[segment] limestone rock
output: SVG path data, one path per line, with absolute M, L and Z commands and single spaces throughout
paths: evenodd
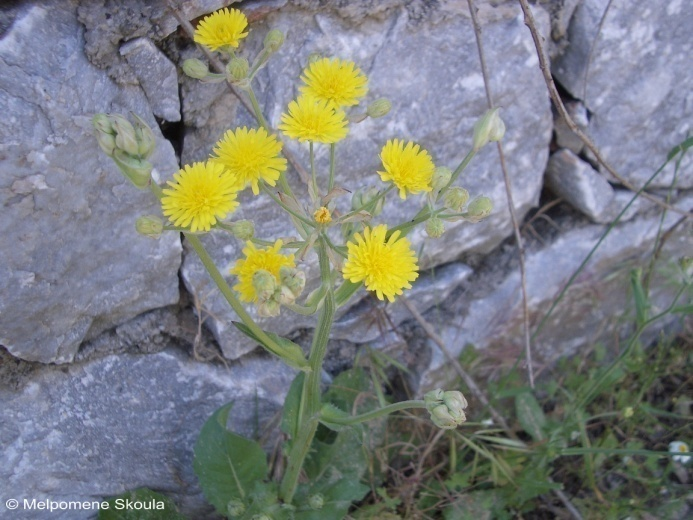
M 236 402 L 230 414 L 229 428 L 251 438 L 258 423 L 262 427 L 279 409 L 295 373 L 277 361 L 265 358 L 248 360 L 227 368 L 196 362 L 172 348 L 156 354 L 109 356 L 57 370 L 52 367 L 39 367 L 15 388 L 0 387 L 0 437 L 3 445 L 0 467 L 4 495 L 21 501 L 26 498 L 87 501 L 113 496 L 138 487 L 149 487 L 170 496 L 189 518 L 204 518 L 209 510 L 193 472 L 193 446 L 203 424 L 217 408 L 230 401 Z M 93 511 L 23 511 L 19 517 L 26 519 L 60 519 L 69 520 L 93 518 Z M 2 500 L 0 516 L 11 516 Z
M 693 93 L 682 85 L 691 85 L 693 77 L 690 61 L 693 45 L 689 32 L 693 11 L 693 3 L 679 0 L 667 0 L 654 5 L 646 0 L 614 2 L 607 0 L 585 0 L 577 7 L 568 31 L 569 47 L 552 64 L 552 73 L 572 96 L 582 101 L 590 113 L 589 134 L 606 159 L 624 177 L 640 187 L 664 161 L 670 149 L 685 139 L 691 129 L 690 108 L 693 104 Z M 684 188 L 693 187 L 693 158 L 689 153 L 683 160 L 676 186 Z M 665 187 L 671 185 L 675 165 L 670 164 L 655 180 L 652 187 Z
M 630 222 L 618 225 L 603 242 L 567 293 L 533 343 L 534 360 L 538 363 L 551 363 L 603 338 L 631 333 L 627 326 L 634 322 L 627 316 L 634 316 L 630 282 L 630 270 L 642 266 L 651 257 L 660 223 L 660 215 L 638 217 Z M 481 278 L 477 287 L 470 287 L 464 300 L 451 305 L 448 319 L 429 314 L 429 319 L 439 331 L 452 355 L 458 357 L 465 345 L 471 344 L 505 360 L 514 359 L 523 351 L 523 317 L 519 270 L 513 269 L 496 284 L 490 284 L 488 278 Z M 605 231 L 607 226 L 592 225 L 563 234 L 548 247 L 527 253 L 526 264 L 529 311 L 534 328 L 544 316 L 554 299 Z M 678 269 L 677 259 L 690 253 L 691 224 L 679 225 L 668 238 L 660 255 L 661 269 L 656 269 L 652 285 L 652 313 L 660 312 L 670 304 L 676 289 L 672 282 Z M 421 383 L 422 389 L 429 389 L 455 377 L 439 347 L 430 342 L 432 354 L 428 368 L 423 373 Z M 670 212 L 665 218 L 662 232 L 666 233 L 680 217 Z M 689 196 L 676 202 L 683 207 L 691 207 L 693 197 Z M 657 325 L 661 327 L 667 323 L 663 321 Z
M 256 23 L 241 52 L 253 57 L 269 28 L 278 28 L 286 34 L 285 45 L 258 77 L 256 88 L 260 104 L 271 125 L 276 127 L 289 102 L 295 97 L 301 72 L 311 53 L 352 59 L 368 74 L 370 90 L 366 102 L 388 96 L 394 107 L 387 117 L 351 125 L 349 137 L 337 145 L 337 184 L 352 191 L 367 184 L 384 186 L 375 172 L 381 167 L 378 156 L 387 139 L 398 138 L 416 141 L 431 153 L 437 165 L 455 168 L 470 148 L 474 122 L 485 112 L 486 100 L 469 13 L 454 2 L 443 2 L 419 17 L 410 9 L 389 9 L 361 20 L 358 26 L 328 10 L 315 14 L 288 5 Z M 492 90 L 508 130 L 503 142 L 513 184 L 513 197 L 520 217 L 538 201 L 551 133 L 551 112 L 532 41 L 517 5 L 503 4 L 496 7 L 484 6 L 482 19 L 487 59 L 491 65 Z M 429 240 L 421 229 L 409 234 L 417 251 L 425 243 L 421 264 L 423 269 L 456 260 L 464 252 L 488 252 L 512 232 L 496 148 L 490 145 L 480 152 L 458 181 L 472 193 L 488 195 L 496 205 L 489 219 L 477 225 L 459 222 L 449 225 L 442 240 Z M 210 85 L 183 79 L 183 118 L 187 125 L 182 160 L 186 164 L 209 156 L 215 141 L 229 128 L 256 124 L 224 85 Z M 294 234 L 288 220 L 265 195 L 255 198 L 243 198 L 238 218 L 251 218 L 257 222 L 258 236 L 269 239 Z M 234 318 L 218 294 L 204 300 L 210 311 L 209 321 L 226 355 L 235 358 L 253 347 L 229 325 Z M 242 244 L 221 236 L 209 236 L 203 240 L 219 266 L 231 265 L 241 254 Z M 391 196 L 382 217 L 391 225 L 411 218 L 421 205 L 420 197 L 411 197 L 405 202 Z M 210 284 L 195 255 L 186 255 L 182 274 L 187 287 L 193 292 Z M 285 139 L 285 145 L 305 167 L 308 163 L 307 147 Z M 318 171 L 327 172 L 329 148 L 317 145 L 316 160 Z M 292 168 L 287 174 L 297 193 L 307 201 L 305 188 Z M 267 320 L 269 329 L 284 333 L 288 330 Z M 297 328 L 309 325 L 301 317 L 290 325 Z M 536 13 L 545 28 L 549 23 L 540 9 Z M 306 270 L 318 274 L 312 258 Z M 350 200 L 343 198 L 339 207 L 344 209 Z M 522 84 L 522 95 L 518 95 L 517 85 Z
M 554 129 L 556 136 L 556 145 L 560 148 L 565 148 L 577 155 L 581 154 L 585 148 L 584 144 L 580 138 L 571 130 L 560 116 L 557 113 L 554 118 Z M 583 104 L 577 101 L 568 101 L 564 103 L 566 110 L 573 121 L 583 132 L 588 130 L 589 120 L 587 111 Z
M 4 231 L 0 251 L 0 342 L 15 356 L 32 361 L 63 363 L 72 361 L 81 341 L 150 309 L 178 302 L 177 274 L 182 250 L 177 236 L 169 235 L 156 242 L 137 235 L 133 225 L 138 215 L 157 211 L 152 195 L 134 189 L 100 150 L 93 135 L 91 117 L 98 112 L 136 112 L 145 119 L 157 135 L 157 150 L 151 160 L 159 178 L 178 169 L 172 146 L 160 134 L 146 98 L 139 87 L 118 87 L 106 74 L 89 63 L 83 53 L 83 31 L 76 18 L 76 2 L 53 1 L 32 5 L 23 10 L 0 42 L 0 198 L 3 208 L 0 219 Z
M 180 101 L 178 91 L 178 79 L 176 67 L 154 44 L 149 38 L 137 38 L 121 46 L 120 53 L 126 60 L 142 87 L 155 115 L 167 121 L 174 122 L 180 121 L 181 117 L 180 110 Z
M 608 182 L 587 163 L 583 161 L 572 152 L 566 149 L 562 149 L 553 154 L 550 158 L 547 170 L 546 184 L 555 193 L 566 200 L 570 204 L 594 221 L 600 215 L 604 214 L 611 203 L 614 196 L 614 190 Z

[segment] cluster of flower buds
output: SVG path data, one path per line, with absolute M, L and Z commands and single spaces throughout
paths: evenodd
M 280 315 L 280 305 L 286 305 L 293 304 L 302 293 L 305 287 L 306 277 L 304 272 L 292 267 L 282 266 L 279 271 L 279 281 L 273 274 L 266 270 L 262 269 L 256 271 L 253 277 L 252 283 L 258 297 L 257 306 L 258 314 L 263 317 L 271 317 Z
M 92 120 L 98 142 L 103 151 L 110 156 L 126 178 L 132 182 L 137 188 L 144 189 L 148 188 L 153 167 L 147 160 L 155 149 L 155 136 L 147 124 L 139 117 L 133 113 L 134 125 L 123 116 L 118 114 L 105 114 L 101 113 L 95 115 Z
M 444 391 L 441 389 L 437 389 L 424 394 L 424 400 L 426 404 L 426 408 L 429 412 L 431 419 L 435 425 L 443 429 L 454 429 L 458 426 L 466 421 L 466 416 L 464 412 L 468 405 L 467 401 L 461 392 L 457 391 Z

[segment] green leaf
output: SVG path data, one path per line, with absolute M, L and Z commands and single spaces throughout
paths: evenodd
M 546 418 L 539 404 L 533 394 L 526 392 L 517 396 L 515 400 L 517 417 L 523 428 L 534 440 L 538 442 L 545 439 L 544 429 L 546 425 Z
M 248 494 L 257 482 L 267 478 L 268 468 L 265 454 L 260 445 L 227 430 L 226 425 L 233 403 L 228 403 L 217 410 L 204 425 L 194 448 L 194 469 L 204 493 L 208 500 L 222 515 L 226 516 L 228 502 L 233 499 L 246 501 Z
M 682 314 L 693 314 L 693 304 L 684 304 L 686 305 L 677 306 L 673 308 L 672 308 L 671 312 L 673 313 Z
M 185 520 L 186 517 L 179 513 L 174 502 L 170 498 L 146 488 L 140 488 L 135 490 L 126 492 L 107 501 L 108 505 L 108 509 L 104 508 L 99 509 L 98 520 Z M 139 506 L 141 509 L 134 509 Z
M 310 365 L 299 345 L 289 340 L 271 332 L 264 331 L 267 336 L 280 346 L 282 350 L 280 351 L 264 342 L 257 336 L 243 323 L 233 321 L 232 323 L 237 329 L 256 342 L 285 361 L 291 367 L 304 371 L 310 368 Z
M 311 520 L 342 519 L 347 513 L 353 502 L 361 500 L 368 492 L 370 488 L 360 482 L 360 478 L 355 478 L 351 475 L 340 472 L 334 465 L 330 465 L 320 479 L 307 485 L 299 486 L 294 502 L 298 506 L 295 516 L 295 520 Z M 321 494 L 324 500 L 324 506 L 318 510 L 311 509 L 308 505 L 308 498 L 314 494 Z M 343 458 L 349 458 L 344 457 L 344 453 L 340 453 Z
M 294 379 L 286 396 L 284 404 L 281 425 L 281 430 L 288 435 L 291 439 L 295 439 L 298 433 L 300 404 L 305 374 L 301 371 Z
M 636 314 L 636 322 L 638 326 L 642 326 L 647 321 L 649 312 L 650 305 L 642 283 L 642 269 L 638 268 L 639 269 L 634 269 L 630 272 L 631 284 L 635 304 Z

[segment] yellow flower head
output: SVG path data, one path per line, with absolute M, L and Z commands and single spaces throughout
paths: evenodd
M 274 187 L 281 172 L 286 170 L 287 160 L 280 156 L 282 144 L 274 135 L 269 135 L 263 127 L 257 130 L 244 127 L 234 130 L 228 130 L 216 144 L 214 150 L 216 156 L 212 156 L 210 160 L 221 165 L 232 174 L 239 184 L 239 189 L 243 189 L 251 184 L 254 195 L 259 195 L 259 181 L 263 180 Z
M 200 162 L 185 166 L 174 175 L 174 180 L 166 183 L 171 187 L 163 190 L 162 206 L 163 212 L 175 226 L 188 228 L 191 232 L 202 231 L 207 231 L 219 220 L 223 219 L 239 205 L 236 199 L 238 185 L 233 176 L 224 171 L 223 166 L 208 161 L 204 163 Z
M 194 41 L 209 48 L 214 51 L 226 46 L 237 48 L 240 40 L 247 36 L 249 32 L 243 32 L 249 24 L 246 17 L 240 10 L 224 8 L 204 18 L 198 25 L 194 35 Z
M 323 206 L 316 210 L 313 216 L 316 222 L 320 224 L 327 224 L 332 221 L 331 214 L 328 208 Z
M 399 190 L 400 198 L 406 199 L 407 190 L 413 194 L 421 192 L 428 192 L 432 190 L 432 179 L 435 168 L 433 161 L 427 151 L 421 149 L 419 145 L 412 142 L 405 143 L 396 139 L 387 141 L 381 152 L 380 157 L 385 171 L 378 172 L 383 182 L 392 181 Z
M 306 94 L 299 96 L 297 100 L 289 102 L 288 113 L 283 113 L 281 117 L 282 122 L 278 128 L 292 139 L 296 139 L 302 142 L 311 141 L 329 144 L 334 143 L 344 138 L 348 132 L 346 114 L 340 109 L 336 109 L 326 100 L 319 100 Z
M 364 97 L 368 90 L 366 77 L 354 62 L 346 60 L 322 58 L 313 62 L 304 70 L 304 74 L 301 78 L 306 85 L 301 87 L 300 91 L 304 94 L 311 95 L 321 100 L 328 100 L 337 107 L 358 105 L 360 99 Z
M 268 272 L 273 275 L 278 282 L 280 278 L 280 269 L 282 266 L 295 267 L 294 255 L 285 255 L 278 253 L 283 244 L 281 240 L 277 240 L 273 246 L 269 246 L 264 249 L 257 249 L 253 243 L 248 241 L 243 251 L 245 258 L 237 260 L 235 265 L 229 273 L 237 275 L 239 283 L 233 287 L 239 294 L 241 300 L 245 302 L 257 302 L 259 298 L 255 287 L 253 284 L 253 278 L 256 272 L 263 270 Z
M 400 231 L 395 231 L 386 242 L 387 226 L 383 224 L 372 228 L 366 228 L 363 235 L 356 233 L 354 237 L 355 242 L 347 242 L 348 256 L 343 268 L 343 274 L 344 278 L 354 283 L 363 281 L 368 290 L 375 291 L 378 298 L 382 300 L 386 297 L 390 302 L 394 302 L 394 295 L 402 295 L 403 289 L 412 288 L 410 283 L 418 277 L 417 259 L 409 241 L 406 237 L 400 238 Z

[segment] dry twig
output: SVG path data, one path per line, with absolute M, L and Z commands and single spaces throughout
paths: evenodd
M 531 347 L 528 300 L 526 283 L 525 252 L 513 201 L 511 186 L 501 142 L 497 141 L 497 146 L 505 187 L 509 212 L 518 250 L 521 284 L 523 315 L 523 327 L 525 350 L 525 354 L 529 384 L 532 389 L 535 388 Z M 493 108 L 493 100 L 490 88 L 490 82 L 483 49 L 483 44 L 481 36 L 481 28 L 476 15 L 476 9 L 472 0 L 467 0 L 473 24 L 485 89 L 489 109 Z

